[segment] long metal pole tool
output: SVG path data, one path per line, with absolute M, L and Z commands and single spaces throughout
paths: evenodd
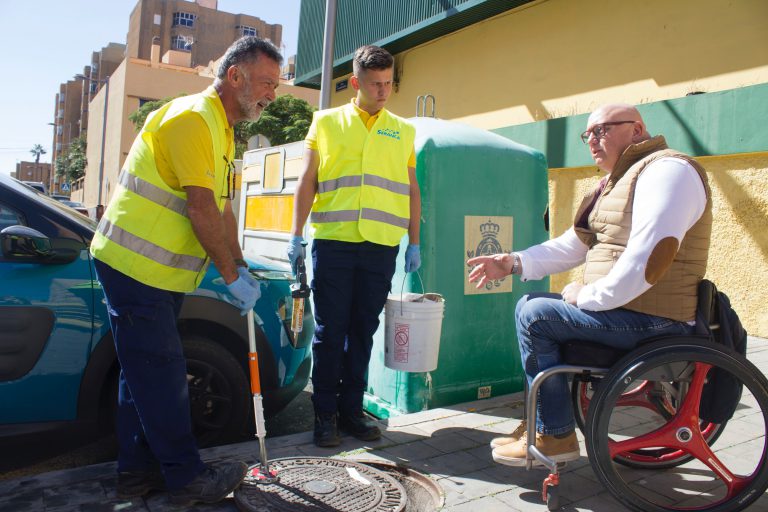
M 276 474 L 269 471 L 269 466 L 265 442 L 266 433 L 265 422 L 258 361 L 258 357 L 255 333 L 254 314 L 252 308 L 247 314 L 249 345 L 249 365 L 251 389 L 253 396 L 253 405 L 256 429 L 256 435 L 259 441 L 260 453 L 260 469 L 257 474 L 250 475 L 256 482 L 271 483 L 277 480 Z

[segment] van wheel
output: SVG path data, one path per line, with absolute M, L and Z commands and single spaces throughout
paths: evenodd
M 243 434 L 250 407 L 249 402 L 249 386 L 247 378 L 241 366 L 229 351 L 214 341 L 197 335 L 185 335 L 182 339 L 184 352 L 187 362 L 187 379 L 190 398 L 192 425 L 199 447 L 213 446 L 236 440 Z

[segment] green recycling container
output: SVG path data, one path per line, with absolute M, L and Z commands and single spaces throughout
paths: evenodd
M 430 372 L 406 372 L 385 367 L 385 314 L 380 315 L 381 324 L 375 336 L 364 406 L 367 411 L 381 418 L 481 399 L 523 390 L 523 377 L 514 322 L 515 304 L 525 293 L 549 290 L 549 280 L 524 282 L 510 276 L 477 290 L 467 279 L 470 268 L 466 262 L 469 257 L 523 249 L 549 239 L 543 219 L 548 200 L 547 164 L 543 153 L 487 131 L 448 121 L 421 117 L 410 119 L 416 128 L 416 169 L 422 198 L 421 240 L 421 268 L 419 272 L 425 291 L 441 294 L 445 300 L 437 368 Z M 404 237 L 392 285 L 392 295 L 423 291 L 418 274 L 404 272 L 404 254 L 408 239 Z

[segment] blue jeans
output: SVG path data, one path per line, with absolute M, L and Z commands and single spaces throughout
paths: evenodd
M 94 265 L 106 299 L 112 333 L 120 366 L 117 419 L 118 455 L 118 471 L 151 471 L 160 467 L 170 490 L 182 488 L 204 470 L 205 466 L 199 456 L 192 430 L 186 364 L 177 327 L 177 320 L 185 295 L 144 285 L 98 260 L 94 260 Z
M 315 413 L 325 415 L 339 413 L 348 415 L 361 411 L 367 380 L 367 371 L 372 348 L 373 336 L 379 325 L 379 318 L 391 287 L 399 246 L 385 246 L 368 242 L 354 243 L 331 240 L 314 239 L 312 253 L 314 275 L 312 283 L 314 311 L 316 324 L 313 343 L 312 396 Z
M 633 349 L 642 340 L 659 335 L 688 335 L 694 333 L 694 326 L 666 318 L 620 309 L 604 311 L 585 311 L 565 302 L 559 294 L 537 293 L 523 296 L 516 306 L 515 317 L 521 358 L 529 386 L 538 372 L 562 364 L 559 344 L 568 341 L 580 340 L 593 342 L 625 350 Z M 536 428 L 539 433 L 550 435 L 564 434 L 576 429 L 566 374 L 559 374 L 547 378 L 539 389 Z

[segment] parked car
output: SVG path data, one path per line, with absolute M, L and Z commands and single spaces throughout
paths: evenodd
M 56 443 L 74 433 L 81 439 L 111 430 L 116 406 L 116 385 L 119 371 L 102 291 L 96 279 L 88 247 L 97 224 L 60 202 L 33 191 L 15 179 L 0 173 L 0 452 L 7 463 L 9 450 L 31 446 L 28 437 L 55 434 Z M 178 324 L 186 354 L 193 424 L 201 447 L 243 438 L 253 427 L 252 403 L 248 375 L 248 339 L 246 318 L 230 303 L 222 277 L 212 264 L 198 290 L 186 296 Z M 280 410 L 304 389 L 310 372 L 310 341 L 313 331 L 312 314 L 305 313 L 304 329 L 297 338 L 290 330 L 292 303 L 289 287 L 292 274 L 268 259 L 249 259 L 250 271 L 261 283 L 262 295 L 254 308 L 262 389 L 267 417 Z
M 47 194 L 47 188 L 44 183 L 40 182 L 28 181 L 23 181 L 24 184 L 38 191 L 43 194 Z
M 82 215 L 89 216 L 89 212 L 87 208 L 83 204 L 79 202 L 67 200 L 63 200 L 59 201 L 66 205 L 73 209 Z

